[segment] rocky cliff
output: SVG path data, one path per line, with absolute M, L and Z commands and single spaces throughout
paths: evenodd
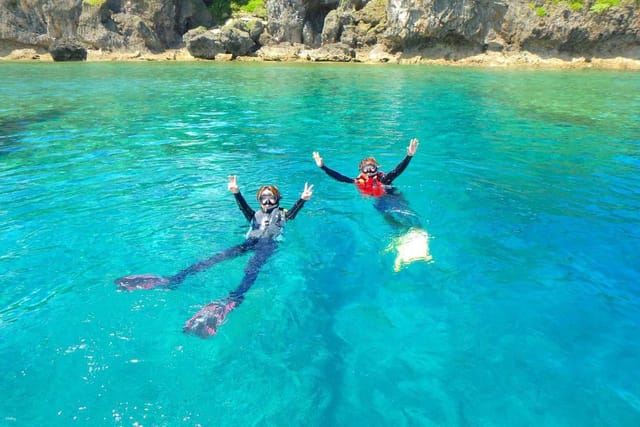
M 397 55 L 415 55 L 456 59 L 485 52 L 529 52 L 544 56 L 617 57 L 640 59 L 640 0 L 611 0 L 603 6 L 595 0 L 576 1 L 548 0 L 265 0 L 265 16 L 237 16 L 220 25 L 215 22 L 207 7 L 211 0 L 0 0 L 0 46 L 49 50 L 62 40 L 72 40 L 75 47 L 112 52 L 157 52 L 186 47 L 194 57 L 214 59 L 219 55 L 260 57 L 264 59 L 284 59 L 295 57 L 315 60 L 348 61 L 366 57 L 372 60 L 386 60 Z

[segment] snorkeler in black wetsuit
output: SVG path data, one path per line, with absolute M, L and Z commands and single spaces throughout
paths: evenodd
M 206 269 L 222 261 L 242 255 L 250 251 L 255 251 L 245 269 L 245 274 L 239 286 L 222 300 L 209 303 L 185 323 L 183 330 L 188 333 L 192 333 L 205 337 L 215 334 L 226 315 L 243 301 L 244 295 L 254 283 L 261 268 L 275 251 L 278 239 L 282 234 L 286 221 L 294 219 L 306 201 L 311 198 L 313 186 L 306 183 L 303 192 L 292 208 L 288 210 L 279 207 L 281 195 L 277 187 L 272 185 L 265 185 L 258 190 L 257 199 L 261 205 L 261 209 L 255 212 L 248 204 L 239 190 L 236 176 L 229 176 L 228 188 L 233 194 L 240 209 L 251 225 L 245 241 L 218 253 L 207 259 L 192 265 L 172 276 L 166 277 L 151 275 L 134 275 L 120 278 L 115 281 L 119 289 L 126 290 L 149 289 L 161 287 L 174 289 L 189 276 Z

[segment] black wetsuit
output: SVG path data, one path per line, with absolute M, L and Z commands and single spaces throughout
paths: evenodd
M 170 277 L 151 275 L 132 275 L 116 279 L 115 282 L 121 290 L 133 291 L 139 289 L 152 289 L 157 287 L 170 288 L 175 288 L 189 276 L 209 268 L 222 261 L 242 255 L 250 251 L 255 253 L 249 260 L 242 280 L 238 287 L 221 300 L 214 301 L 206 305 L 184 324 L 183 331 L 205 337 L 215 334 L 218 328 L 223 322 L 226 315 L 243 301 L 244 295 L 254 283 L 261 268 L 275 251 L 277 244 L 277 240 L 282 234 L 286 221 L 294 219 L 306 201 L 300 198 L 289 211 L 280 208 L 276 205 L 268 213 L 261 210 L 255 211 L 250 208 L 242 194 L 238 192 L 235 196 L 236 201 L 242 212 L 251 225 L 245 241 L 222 251 L 204 260 L 190 266 Z
M 407 155 L 393 170 L 387 173 L 378 172 L 378 177 L 381 183 L 387 186 L 391 186 L 392 182 L 404 171 L 409 164 L 412 158 L 412 156 Z M 348 177 L 336 171 L 329 168 L 324 164 L 321 168 L 326 174 L 330 176 L 336 180 L 341 182 L 354 184 L 359 177 L 353 178 Z
M 419 227 L 420 223 L 417 214 L 410 208 L 408 203 L 404 197 L 392 184 L 395 179 L 402 174 L 409 164 L 413 156 L 407 155 L 394 169 L 387 173 L 377 172 L 375 177 L 384 187 L 384 191 L 376 193 L 368 191 L 360 187 L 358 181 L 364 178 L 362 174 L 355 178 L 348 177 L 324 165 L 320 168 L 329 176 L 340 182 L 354 184 L 360 188 L 361 192 L 375 197 L 374 207 L 383 214 L 384 218 L 394 226 L 402 228 Z
M 245 269 L 245 274 L 239 286 L 229 294 L 228 299 L 238 305 L 244 299 L 244 294 L 254 283 L 261 268 L 266 262 L 276 249 L 278 237 L 282 235 L 286 221 L 294 219 L 305 203 L 304 199 L 298 199 L 292 208 L 288 210 L 278 207 L 267 213 L 261 210 L 255 211 L 250 207 L 240 192 L 234 194 L 237 204 L 247 220 L 250 221 L 250 229 L 244 242 L 224 250 L 207 259 L 192 265 L 169 278 L 170 287 L 175 287 L 188 276 L 206 269 L 222 261 L 242 255 L 252 250 L 255 252 L 249 261 Z

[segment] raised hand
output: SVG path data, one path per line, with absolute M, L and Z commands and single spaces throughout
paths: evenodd
M 322 167 L 323 165 L 323 160 L 319 153 L 320 152 L 315 151 L 314 153 L 313 151 L 313 157 L 318 167 Z
M 418 139 L 414 138 L 412 139 L 411 140 L 409 145 L 407 148 L 407 154 L 410 156 L 414 156 L 417 150 L 419 143 Z
M 235 175 L 230 175 L 228 178 L 229 182 L 228 183 L 228 187 L 229 191 L 235 194 L 239 192 L 239 188 L 237 182 L 237 176 Z
M 309 184 L 305 182 L 304 190 L 303 191 L 301 195 L 301 199 L 305 200 L 305 201 L 309 200 L 312 196 L 312 192 L 314 185 L 307 185 Z

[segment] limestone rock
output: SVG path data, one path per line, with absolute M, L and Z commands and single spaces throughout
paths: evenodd
M 306 8 L 302 0 L 293 0 L 289 1 L 277 0 L 265 0 L 265 6 L 267 10 L 268 23 L 267 26 L 267 31 L 277 43 L 287 42 L 288 43 L 302 43 L 302 33 Z
M 213 24 L 212 17 L 202 0 L 106 0 L 91 2 L 80 0 L 0 0 L 0 42 L 6 41 L 47 48 L 54 40 L 74 38 L 94 49 L 159 51 L 183 45 L 182 35 L 190 29 L 200 26 L 209 26 Z
M 371 62 L 378 62 L 382 63 L 393 62 L 397 62 L 396 56 L 386 51 L 385 47 L 379 44 L 375 46 L 369 51 L 366 59 Z
M 265 24 L 260 18 L 254 17 L 239 17 L 241 18 L 228 20 L 223 27 L 232 27 L 244 32 L 248 33 L 250 37 L 254 42 L 258 43 L 262 35 L 265 31 Z
M 256 53 L 259 58 L 266 61 L 291 61 L 300 60 L 301 58 L 300 54 L 304 49 L 304 45 L 300 44 L 286 43 L 278 43 L 280 44 L 266 45 L 260 48 Z
M 231 25 L 216 28 L 207 7 L 212 0 L 40 0 L 0 0 L 0 45 L 17 44 L 25 48 L 48 49 L 55 39 L 76 39 L 88 48 L 108 52 L 140 52 L 144 55 L 183 48 L 187 42 L 200 57 L 214 58 L 216 54 L 253 55 L 260 48 L 259 58 L 299 57 L 300 50 L 313 50 L 336 44 L 366 52 L 379 45 L 394 58 L 430 58 L 455 59 L 496 52 L 506 55 L 526 52 L 543 57 L 590 58 L 594 57 L 609 58 L 623 57 L 640 60 L 640 4 L 636 1 L 624 1 L 597 13 L 589 9 L 595 0 L 586 0 L 580 8 L 568 1 L 522 0 L 265 0 L 266 17 L 234 19 Z M 346 59 L 333 47 L 311 54 L 313 58 L 331 58 L 334 53 L 338 62 Z M 219 30 L 223 35 L 202 35 L 197 29 L 204 31 Z
M 353 62 L 356 56 L 354 50 L 348 46 L 340 43 L 333 44 L 325 45 L 317 49 L 305 50 L 301 51 L 300 56 L 314 62 Z
M 234 27 L 226 27 L 224 28 L 204 31 L 197 29 L 185 34 L 184 39 L 188 50 L 191 55 L 197 58 L 210 59 L 215 59 L 216 55 L 223 54 L 232 54 L 234 57 L 247 55 L 255 49 L 256 45 L 248 33 L 240 30 Z
M 84 61 L 87 57 L 87 50 L 80 42 L 74 39 L 61 39 L 53 42 L 49 49 L 49 51 L 54 61 Z

